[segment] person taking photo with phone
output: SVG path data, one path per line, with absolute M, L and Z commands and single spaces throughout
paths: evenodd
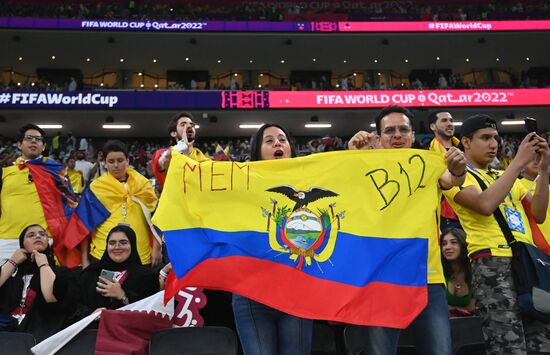
M 150 267 L 143 266 L 136 247 L 136 235 L 131 227 L 124 225 L 116 225 L 109 233 L 107 237 L 106 249 L 100 261 L 92 264 L 81 272 L 79 280 L 79 288 L 81 292 L 79 316 L 84 316 L 102 308 L 116 309 L 147 297 L 159 291 L 159 283 L 157 275 Z

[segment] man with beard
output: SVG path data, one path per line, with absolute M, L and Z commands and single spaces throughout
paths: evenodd
M 194 146 L 196 135 L 195 124 L 193 120 L 193 116 L 187 112 L 181 112 L 172 117 L 168 126 L 168 130 L 171 140 L 171 147 L 158 150 L 154 155 L 152 161 L 152 167 L 158 183 L 163 187 L 166 177 L 166 173 L 169 167 L 171 159 L 171 150 L 173 149 L 199 162 L 207 161 L 211 159 Z M 236 331 L 234 323 L 231 302 L 231 294 L 227 292 L 214 290 L 203 290 L 208 300 L 206 305 L 200 312 L 207 326 L 222 326 L 229 327 Z M 161 273 L 159 277 L 163 282 L 167 280 Z
M 459 141 L 454 135 L 454 124 L 452 115 L 447 110 L 441 110 L 430 113 L 429 118 L 428 117 L 430 128 L 434 133 L 436 135 L 430 144 L 430 150 L 442 152 L 452 147 L 458 147 Z
M 152 161 L 152 166 L 156 179 L 162 187 L 166 178 L 166 173 L 170 164 L 171 158 L 171 150 L 173 149 L 199 162 L 210 160 L 204 153 L 194 146 L 196 135 L 195 123 L 191 114 L 187 112 L 181 112 L 172 117 L 168 126 L 168 131 L 173 145 L 171 147 L 158 150 L 154 155 Z
M 454 135 L 455 129 L 452 115 L 447 110 L 439 110 L 431 113 L 428 118 L 430 128 L 434 133 L 435 137 L 430 144 L 430 150 L 437 152 L 444 153 L 452 147 L 458 147 L 460 142 Z M 449 228 L 460 228 L 460 223 L 456 214 L 445 198 L 443 198 L 441 202 L 440 221 L 440 229 L 445 230 Z

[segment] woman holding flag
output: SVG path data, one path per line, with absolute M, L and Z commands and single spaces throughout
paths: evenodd
M 265 355 L 288 354 L 310 354 L 313 322 L 312 320 L 304 319 L 287 314 L 234 293 L 232 302 L 236 325 L 239 337 L 245 354 L 260 354 Z M 287 131 L 282 127 L 276 124 L 264 124 L 251 138 L 251 161 L 281 159 L 296 157 L 296 150 Z

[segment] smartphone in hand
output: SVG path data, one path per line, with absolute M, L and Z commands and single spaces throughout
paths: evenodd
M 114 282 L 115 278 L 115 272 L 110 270 L 102 269 L 100 273 L 100 275 L 101 277 L 106 279 L 110 281 L 110 282 Z
M 525 123 L 525 128 L 527 133 L 535 132 L 535 134 L 538 130 L 537 124 L 537 120 L 535 118 L 529 117 L 525 117 L 524 121 Z

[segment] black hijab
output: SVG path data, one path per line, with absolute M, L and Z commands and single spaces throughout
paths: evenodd
M 32 258 L 28 254 L 27 260 L 18 266 L 18 273 L 21 273 L 21 275 L 26 275 L 30 274 L 39 275 L 38 267 L 35 261 L 30 259 Z M 43 251 L 41 253 L 46 255 L 50 267 L 55 270 L 56 265 L 52 249 L 48 243 L 47 248 Z M 37 224 L 33 224 L 28 226 L 23 229 L 19 236 L 19 244 L 20 248 L 24 248 L 24 241 L 26 233 L 29 228 L 35 227 L 39 227 L 45 231 L 45 230 L 41 225 Z
M 9 313 L 19 306 L 24 286 L 23 276 L 33 274 L 29 287 L 36 292 L 37 296 L 28 311 L 23 321 L 15 330 L 22 332 L 29 332 L 34 335 L 37 340 L 41 340 L 65 327 L 69 316 L 74 311 L 76 304 L 76 279 L 70 270 L 56 266 L 52 250 L 48 243 L 47 249 L 41 252 L 46 255 L 50 268 L 55 272 L 56 276 L 53 286 L 53 293 L 58 301 L 53 303 L 47 303 L 43 297 L 40 285 L 40 271 L 35 261 L 31 261 L 30 255 L 27 260 L 19 265 L 16 275 L 8 279 L 0 289 L 0 312 Z M 29 228 L 37 226 L 43 228 L 37 223 L 24 228 L 19 237 L 20 247 L 24 247 L 25 235 Z
M 35 291 L 40 292 L 40 273 L 35 261 L 31 259 L 31 255 L 27 255 L 27 259 L 18 266 L 16 273 L 13 277 L 10 277 L 2 287 L 2 292 L 0 293 L 2 296 L 2 303 L 7 300 L 8 307 L 5 303 L 3 306 L 4 311 L 7 309 L 13 308 L 19 304 L 21 297 L 21 293 L 24 286 L 23 277 L 27 275 L 33 275 L 30 286 Z M 42 253 L 46 255 L 50 266 L 55 272 L 56 268 L 51 247 L 49 245 Z M 21 248 L 24 248 L 24 243 L 25 235 L 29 228 L 38 226 L 44 230 L 44 228 L 38 224 L 32 224 L 23 229 L 19 236 L 19 244 Z
M 127 270 L 142 266 L 142 263 L 137 248 L 136 234 L 130 226 L 120 224 L 110 230 L 106 240 L 106 248 L 100 261 L 89 266 L 88 269 L 93 270 L 99 270 L 104 269 L 112 271 L 118 271 Z M 125 234 L 129 241 L 131 249 L 129 258 L 121 263 L 117 263 L 110 258 L 108 251 L 108 244 L 112 234 L 117 232 L 121 232 Z
M 158 276 L 149 266 L 143 266 L 137 250 L 136 241 L 136 234 L 129 226 L 123 225 L 118 225 L 109 232 L 107 239 L 107 245 L 112 234 L 116 232 L 121 232 L 126 235 L 130 243 L 131 250 L 130 255 L 127 260 L 121 263 L 117 263 L 110 258 L 106 249 L 100 261 L 96 263 L 92 264 L 82 271 L 79 281 L 81 294 L 81 303 L 85 308 L 81 310 L 84 314 L 88 314 L 99 307 L 105 307 L 111 309 L 115 309 L 123 306 L 123 303 L 119 300 L 102 296 L 96 290 L 96 286 L 101 270 L 104 269 L 112 271 L 127 271 L 127 276 L 121 285 L 131 303 L 151 295 L 159 291 Z

